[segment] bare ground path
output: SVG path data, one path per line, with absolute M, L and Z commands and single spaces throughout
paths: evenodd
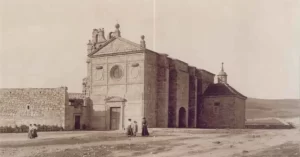
M 218 129 L 220 130 L 210 129 L 206 130 L 200 129 L 151 129 L 151 137 L 135 137 L 131 138 L 125 137 L 123 133 L 117 132 L 85 131 L 87 132 L 55 132 L 39 133 L 38 139 L 30 140 L 26 139 L 26 134 L 0 134 L 0 156 L 3 157 L 82 157 L 84 156 L 89 157 L 114 157 L 133 157 L 137 156 L 146 157 L 232 157 L 285 157 L 300 157 L 300 129 L 282 130 L 228 130 Z

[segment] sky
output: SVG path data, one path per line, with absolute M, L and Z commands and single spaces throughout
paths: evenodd
M 233 0 L 128 0 L 53 0 L 49 1 L 43 0 L 0 0 L 0 88 L 54 88 L 67 85 L 69 92 L 81 92 L 82 79 L 86 76 L 87 41 L 91 39 L 93 28 L 104 28 L 107 37 L 108 32 L 113 31 L 115 24 L 119 23 L 122 37 L 139 44 L 141 35 L 145 35 L 147 48 L 162 53 L 167 53 L 170 57 L 179 59 L 193 66 L 218 74 L 221 68 L 221 63 L 224 62 L 224 67 L 228 77 L 228 83 L 243 94 L 249 97 L 269 99 L 280 99 L 287 98 L 300 99 L 300 77 L 300 0 L 253 0 L 249 1 Z

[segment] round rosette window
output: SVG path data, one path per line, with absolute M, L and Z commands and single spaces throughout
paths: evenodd
M 110 73 L 111 78 L 118 80 L 122 78 L 123 74 L 122 68 L 118 65 L 116 65 L 112 67 Z

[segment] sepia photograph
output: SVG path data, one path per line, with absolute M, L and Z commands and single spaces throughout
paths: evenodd
M 300 0 L 108 0 L 0 0 L 0 157 L 300 157 Z

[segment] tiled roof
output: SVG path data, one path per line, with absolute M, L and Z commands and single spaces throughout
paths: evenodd
M 240 93 L 228 84 L 222 83 L 216 83 L 218 84 L 213 84 L 209 85 L 207 89 L 205 90 L 204 95 L 205 96 L 239 96 L 245 99 L 247 98 L 247 97 Z
M 68 93 L 69 97 L 69 99 L 84 99 L 85 97 L 85 95 L 81 93 Z

